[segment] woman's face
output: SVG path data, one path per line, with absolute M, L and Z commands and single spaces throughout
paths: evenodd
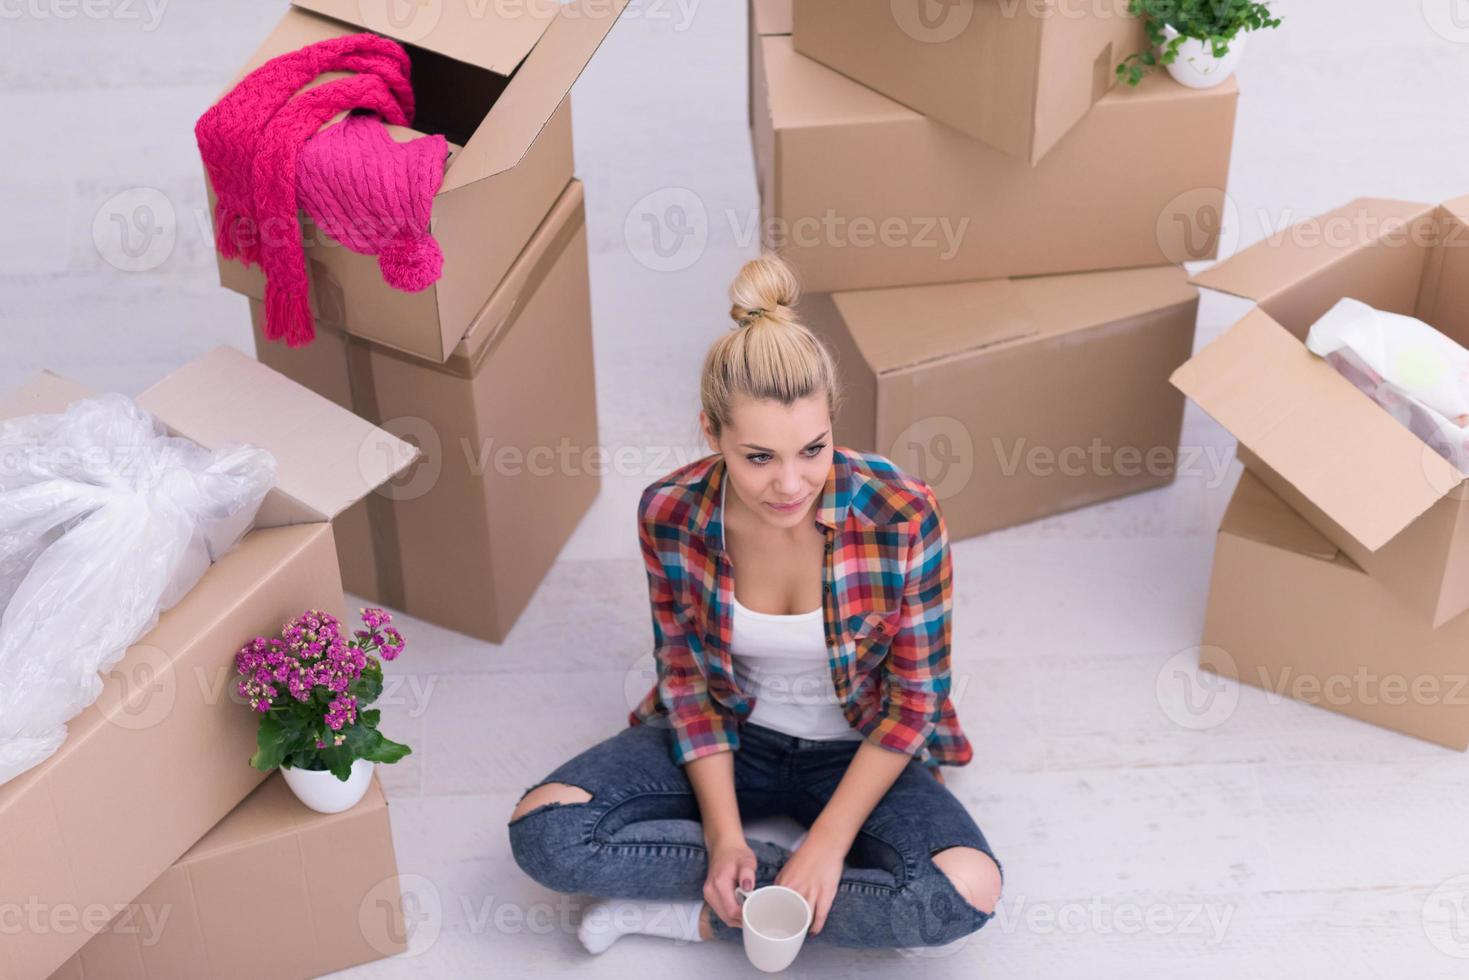
M 806 520 L 818 504 L 832 464 L 831 420 L 825 395 L 819 393 L 785 406 L 774 400 L 758 400 L 737 396 L 731 408 L 732 421 L 716 440 L 711 433 L 707 417 L 701 413 L 705 436 L 712 450 L 724 455 L 731 491 L 747 509 L 774 528 L 794 528 Z

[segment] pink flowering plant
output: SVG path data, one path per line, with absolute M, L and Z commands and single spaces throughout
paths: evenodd
M 393 764 L 411 752 L 410 747 L 387 739 L 377 730 L 381 711 L 366 708 L 380 696 L 383 687 L 382 660 L 395 660 L 406 646 L 400 632 L 391 626 L 391 614 L 375 607 L 360 610 L 363 628 L 347 636 L 338 618 L 319 610 L 309 610 L 286 623 L 277 638 L 256 637 L 237 652 L 234 663 L 240 676 L 235 689 L 260 716 L 256 750 L 250 765 L 265 772 L 278 767 L 329 771 L 345 782 L 356 759 Z

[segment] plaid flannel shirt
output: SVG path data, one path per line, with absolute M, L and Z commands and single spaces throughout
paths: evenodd
M 917 756 L 925 766 L 968 764 L 973 754 L 950 699 L 951 565 L 946 528 L 932 489 L 883 457 L 838 446 L 813 520 L 826 536 L 823 601 L 831 677 L 844 712 L 852 726 L 879 747 Z M 657 681 L 629 715 L 629 725 L 652 723 L 669 726 L 674 734 L 674 759 L 681 764 L 714 752 L 738 750 L 740 725 L 756 702 L 736 684 L 730 651 L 733 574 L 723 547 L 721 486 L 727 468 L 722 455 L 714 454 L 680 467 L 643 490 L 639 508 L 639 537 L 649 585 Z

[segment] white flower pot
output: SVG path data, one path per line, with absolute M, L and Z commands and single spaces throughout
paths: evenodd
M 1241 29 L 1229 44 L 1229 51 L 1221 58 L 1216 58 L 1207 42 L 1194 38 L 1185 38 L 1179 47 L 1176 60 L 1165 66 L 1171 76 L 1182 85 L 1198 89 L 1209 88 L 1219 85 L 1232 75 L 1242 54 L 1248 33 Z M 1178 37 L 1180 33 L 1170 25 L 1164 25 L 1163 32 L 1169 42 Z
M 374 762 L 364 759 L 358 759 L 353 762 L 350 777 L 344 782 L 327 770 L 307 770 L 299 768 L 281 768 L 284 779 L 297 797 L 308 807 L 321 813 L 336 813 L 349 809 L 362 799 L 370 785 L 375 766 Z

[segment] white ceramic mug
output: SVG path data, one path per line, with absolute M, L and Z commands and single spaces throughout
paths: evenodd
M 749 891 L 736 886 L 736 897 L 743 902 L 741 927 L 745 952 L 752 965 L 763 972 L 780 972 L 790 965 L 802 947 L 813 918 L 813 910 L 801 894 L 785 886 L 769 885 Z

